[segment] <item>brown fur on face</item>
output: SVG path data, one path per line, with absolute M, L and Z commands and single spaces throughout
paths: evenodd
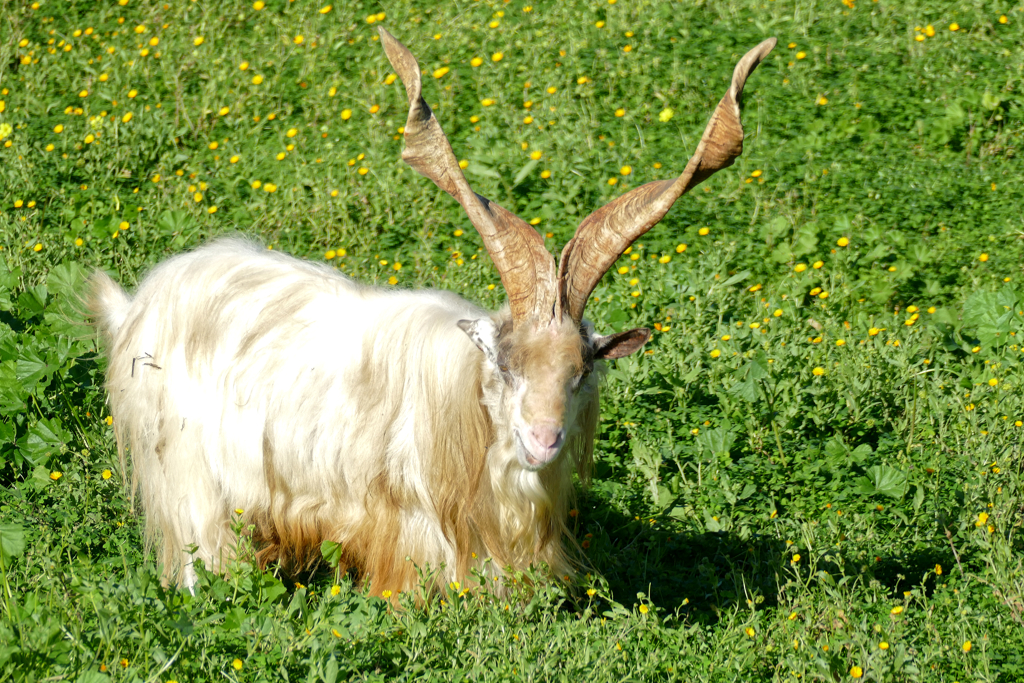
M 593 368 L 593 353 L 587 341 L 582 337 L 580 328 L 568 319 L 541 324 L 526 322 L 513 328 L 510 318 L 499 327 L 497 362 L 502 375 L 515 387 L 523 384 L 527 388 L 522 404 L 522 418 L 529 423 L 535 419 L 549 418 L 563 424 L 566 418 L 567 403 L 577 382 L 582 380 Z

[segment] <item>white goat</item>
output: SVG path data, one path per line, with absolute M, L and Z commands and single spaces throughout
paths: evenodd
M 415 586 L 417 566 L 434 568 L 440 581 L 462 579 L 474 567 L 491 576 L 544 561 L 559 577 L 573 567 L 563 544 L 575 473 L 586 483 L 591 469 L 600 362 L 637 351 L 649 337 L 645 328 L 602 337 L 582 317 L 586 301 L 602 275 L 628 245 L 661 219 L 680 195 L 733 160 L 743 149 L 738 102 L 746 78 L 776 43 L 772 38 L 745 55 L 697 150 L 679 179 L 647 184 L 622 196 L 585 219 L 564 251 L 557 271 L 538 234 L 523 221 L 471 191 L 434 116 L 420 96 L 420 70 L 409 50 L 382 29 L 382 44 L 408 91 L 410 106 L 403 159 L 462 203 L 497 266 L 511 303 L 493 315 L 448 292 L 387 290 L 356 284 L 331 268 L 300 261 L 237 239 L 222 240 L 164 262 L 145 278 L 133 300 L 102 272 L 94 275 L 91 308 L 107 341 L 107 389 L 123 466 L 129 449 L 146 519 L 147 541 L 160 543 L 165 580 L 194 586 L 193 558 L 222 571 L 234 545 L 230 522 L 236 513 L 253 526 L 261 561 L 279 559 L 299 569 L 315 559 L 325 538 L 343 544 L 343 565 L 358 569 L 376 594 Z

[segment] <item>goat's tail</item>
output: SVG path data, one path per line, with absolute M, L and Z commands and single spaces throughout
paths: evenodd
M 111 278 L 104 272 L 97 269 L 90 278 L 90 287 L 87 302 L 87 307 L 97 326 L 106 337 L 112 337 L 124 323 L 131 302 L 126 292 Z

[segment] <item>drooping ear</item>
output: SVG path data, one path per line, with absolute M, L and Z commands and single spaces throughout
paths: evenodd
M 497 327 L 491 319 L 487 318 L 479 319 L 465 319 L 458 321 L 458 325 L 469 337 L 473 342 L 485 355 L 492 363 L 496 363 L 497 355 Z
M 594 345 L 594 356 L 595 360 L 623 358 L 639 350 L 648 340 L 650 336 L 650 330 L 646 328 L 637 328 L 605 336 L 596 335 L 592 338 Z

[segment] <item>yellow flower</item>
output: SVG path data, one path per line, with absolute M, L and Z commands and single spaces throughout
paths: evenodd
M 828 100 L 825 96 L 821 95 L 820 94 L 816 101 L 816 105 L 823 106 L 828 104 Z
M 537 160 L 541 159 L 543 153 L 542 152 L 538 150 L 533 150 L 535 151 L 531 152 L 530 157 L 533 160 Z
M 261 75 L 255 75 L 252 79 L 252 84 L 257 85 L 263 84 L 262 83 L 265 78 Z
M 543 170 L 540 175 L 542 179 L 547 179 L 551 177 L 551 171 L 549 170 Z
M 599 29 L 604 27 L 606 22 L 602 21 L 598 21 L 596 22 L 595 23 L 595 27 Z
M 851 668 L 850 673 L 851 677 L 859 679 L 863 676 L 863 671 L 861 667 L 855 665 Z
M 682 253 L 686 251 L 687 247 L 686 243 L 682 243 L 676 246 L 676 252 L 678 253 Z
M 954 32 L 959 30 L 959 25 L 955 22 L 950 24 L 949 29 L 949 30 Z
M 145 33 L 147 29 L 145 25 L 137 25 L 134 29 L 135 34 L 140 34 Z
M 481 105 L 485 107 L 487 107 L 491 106 L 495 103 L 493 99 L 489 98 L 485 98 L 481 100 Z
M 666 123 L 671 120 L 674 115 L 674 111 L 670 108 L 664 108 L 659 114 L 659 119 L 662 123 Z
M 998 20 L 1000 24 L 1006 24 L 1008 23 L 1008 19 L 1006 15 L 1001 15 Z
M 470 65 L 475 68 L 481 66 L 483 63 L 483 59 L 479 57 L 475 57 L 470 60 Z
M 721 351 L 719 349 L 715 349 L 710 352 L 711 359 L 712 358 L 717 358 L 721 355 Z
M 305 38 L 301 35 L 296 35 L 293 39 L 293 43 L 297 45 L 299 45 L 303 43 Z
M 823 376 L 825 373 L 825 369 L 820 366 L 816 367 L 812 370 L 812 374 L 816 376 Z
M 332 596 L 337 596 L 341 591 L 341 587 L 338 585 L 333 585 L 330 592 Z
M 346 120 L 346 121 L 350 119 L 352 115 L 352 111 L 349 109 L 343 109 L 341 113 L 341 116 L 342 120 Z
M 649 611 L 648 605 L 642 604 L 639 607 L 639 612 L 642 614 L 647 614 Z
M 701 236 L 705 236 L 709 234 L 709 228 L 707 227 L 703 227 L 698 230 L 698 234 Z
M 816 261 L 812 264 L 812 268 L 816 269 L 820 269 L 824 266 L 823 261 L 819 260 L 817 261 Z
M 982 253 L 979 257 L 979 261 L 983 262 L 987 262 L 988 259 L 989 261 L 989 255 L 986 253 Z
M 751 627 L 746 627 L 744 630 L 745 634 L 750 638 L 752 638 L 755 636 L 755 632 L 753 628 Z
M 202 201 L 203 197 L 202 193 L 196 192 L 193 196 L 194 201 L 198 203 Z
M 934 36 L 936 32 L 934 27 L 935 26 L 928 24 L 924 30 L 924 33 L 929 37 L 934 37 Z
M 626 165 L 621 167 L 620 172 L 621 175 L 626 176 L 630 175 L 632 173 L 632 169 L 630 166 Z
M 63 132 L 64 128 L 62 124 L 58 124 L 53 129 L 54 133 L 55 133 L 59 134 Z
M 445 66 L 435 70 L 433 73 L 433 77 L 436 79 L 440 79 L 450 71 L 449 67 Z
M 211 141 L 213 142 L 209 143 L 208 148 L 211 150 L 215 150 L 219 147 L 219 143 L 216 141 Z
M 111 478 L 112 474 L 111 470 L 107 469 L 104 469 L 101 474 L 102 479 L 107 480 Z
M 986 512 L 979 513 L 977 521 L 975 525 L 976 527 L 980 527 L 986 524 L 988 520 L 989 516 Z
M 357 171 L 359 175 L 366 175 L 369 171 L 370 170 L 366 167 L 360 167 Z
M 794 554 L 791 560 L 791 564 L 796 564 L 800 562 L 801 558 L 802 557 L 798 554 Z
M 62 472 L 56 471 L 54 471 L 49 474 L 51 480 L 55 481 L 59 480 L 62 476 Z
M 262 188 L 268 193 L 272 193 L 276 192 L 277 186 L 272 183 L 265 183 Z
M 265 7 L 265 3 L 261 0 L 255 0 L 257 1 L 253 3 L 253 9 L 257 11 L 261 10 Z
M 132 112 L 126 112 L 122 117 L 121 119 L 122 123 L 126 123 L 130 122 L 133 117 L 133 116 Z
M 897 605 L 897 606 L 893 607 L 890 611 L 892 615 L 899 615 L 905 609 L 901 606 Z
M 243 667 L 243 663 L 241 659 L 235 658 L 232 663 L 232 667 L 236 670 L 240 671 Z M 261 4 L 263 3 L 259 3 L 257 4 Z
M 848 246 L 849 242 L 848 238 L 844 236 L 844 237 L 839 238 L 838 242 L 837 240 L 837 245 L 841 247 L 844 247 Z
M 972 647 L 972 643 L 970 640 L 966 640 L 968 641 L 965 641 L 962 647 L 963 652 L 967 653 L 971 651 Z
M 385 589 L 381 594 L 384 599 L 389 599 L 392 595 L 392 591 L 390 590 Z
M 464 169 L 463 170 L 467 168 L 469 164 L 468 160 L 463 159 L 459 161 L 459 165 L 460 169 Z
M 666 254 L 667 255 L 663 255 L 657 260 L 662 264 L 666 264 L 670 262 L 671 260 L 671 256 Z
M 503 59 L 503 55 L 504 56 L 502 52 L 496 52 L 494 53 L 493 53 L 491 58 L 493 62 L 499 62 Z
M 85 144 L 90 144 L 95 141 L 95 136 L 91 134 L 88 134 L 84 139 Z
M 942 575 L 943 571 L 941 564 L 936 564 L 934 568 L 934 571 L 936 575 Z
M 613 185 L 617 184 L 618 180 L 618 179 L 613 177 L 608 179 L 607 182 L 608 185 Z
M 806 53 L 802 51 L 796 53 L 796 59 L 801 60 L 805 58 L 806 57 Z

